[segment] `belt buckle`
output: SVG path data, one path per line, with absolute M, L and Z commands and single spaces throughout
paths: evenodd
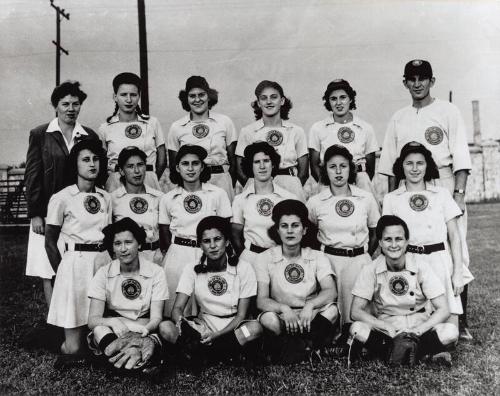
M 99 252 L 101 252 L 105 250 L 104 247 L 103 243 L 97 243 L 96 246 L 97 244 L 97 248 Z
M 189 246 L 194 248 L 195 246 L 196 248 L 196 241 L 194 240 L 190 240 L 189 245 Z
M 424 246 L 417 246 L 417 253 L 420 254 L 424 254 L 425 251 Z
M 354 255 L 354 250 L 352 249 L 346 249 L 347 255 L 349 257 L 353 257 Z

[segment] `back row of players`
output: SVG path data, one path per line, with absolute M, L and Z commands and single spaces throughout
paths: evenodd
M 217 94 L 202 77 L 191 76 L 178 97 L 189 115 L 173 124 L 167 138 L 172 186 L 163 195 L 158 182 L 166 163 L 165 142 L 158 121 L 141 113 L 138 107 L 141 83 L 138 76 L 123 72 L 114 79 L 116 111 L 99 130 L 107 151 L 108 167 L 106 186 L 112 197 L 96 189 L 83 197 L 83 206 L 68 210 L 67 204 L 80 194 L 69 187 L 52 198 L 47 224 L 61 227 L 60 251 L 86 249 L 102 240 L 100 230 L 112 219 L 131 217 L 145 228 L 147 237 L 143 255 L 165 268 L 170 296 L 164 312 L 169 317 L 182 268 L 189 262 L 196 262 L 200 255 L 196 238 L 196 227 L 202 218 L 213 215 L 231 219 L 233 246 L 245 261 L 254 263 L 257 255 L 276 244 L 267 234 L 273 206 L 287 198 L 307 199 L 303 187 L 310 173 L 324 185 L 307 202 L 310 221 L 318 227 L 317 239 L 330 260 L 339 291 L 339 308 L 343 322 L 349 324 L 353 282 L 376 248 L 375 227 L 379 218 L 379 209 L 370 180 L 374 173 L 375 153 L 378 148 L 371 126 L 353 115 L 356 93 L 345 80 L 335 80 L 328 85 L 323 100 L 333 115 L 311 127 L 308 146 L 303 129 L 287 121 L 291 104 L 278 83 L 263 80 L 256 88 L 256 101 L 251 103 L 258 121 L 242 129 L 238 139 L 230 118 L 208 111 L 217 101 Z M 429 97 L 434 80 L 430 63 L 416 59 L 406 64 L 404 82 L 413 97 L 413 105 L 395 114 L 387 132 L 378 171 L 389 176 L 391 190 L 403 178 L 407 182 L 384 198 L 383 213 L 397 214 L 407 222 L 411 231 L 410 248 L 429 259 L 446 288 L 450 310 L 454 314 L 462 314 L 462 304 L 457 296 L 471 277 L 467 269 L 468 259 L 463 222 L 465 184 L 470 165 L 463 122 L 454 105 Z M 50 280 L 54 276 L 53 267 L 58 260 L 56 250 L 59 233 L 47 233 L 47 245 L 52 247 L 53 259 L 43 264 L 35 240 L 44 230 L 47 203 L 51 195 L 61 189 L 57 175 L 67 173 L 55 159 L 53 137 L 65 155 L 81 138 L 93 137 L 93 132 L 77 123 L 76 119 L 85 95 L 75 83 L 64 83 L 54 90 L 52 100 L 58 116 L 49 124 L 32 131 L 27 159 L 26 180 L 30 214 L 32 218 L 27 274 Z M 73 292 L 75 313 L 56 320 L 57 306 L 72 300 L 66 292 L 52 297 L 49 322 L 70 330 L 88 323 L 88 304 Z M 70 282 L 61 275 L 65 291 L 86 282 Z M 233 199 L 236 179 L 244 186 L 243 192 Z M 436 185 L 436 178 L 452 189 L 454 196 Z M 49 282 L 45 282 L 47 301 L 51 300 Z M 76 228 L 64 229 L 70 222 L 74 220 Z M 89 214 L 102 216 L 97 222 Z M 93 172 L 104 171 L 95 166 Z

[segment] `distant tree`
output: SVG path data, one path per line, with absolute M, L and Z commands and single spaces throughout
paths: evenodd
M 20 163 L 17 167 L 18 168 L 26 168 L 26 162 L 24 161 Z

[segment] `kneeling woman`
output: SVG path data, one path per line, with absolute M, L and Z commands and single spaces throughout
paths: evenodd
M 417 359 L 426 355 L 433 355 L 450 363 L 451 358 L 445 347 L 457 341 L 459 329 L 454 324 L 445 323 L 450 315 L 444 287 L 429 265 L 411 254 L 405 253 L 409 243 L 410 234 L 406 223 L 397 216 L 385 215 L 380 218 L 376 228 L 376 234 L 382 254 L 369 265 L 363 267 L 354 287 L 351 317 L 355 321 L 350 329 L 350 333 L 359 344 L 363 344 L 372 353 L 381 357 L 387 357 L 389 348 L 393 345 L 392 339 L 398 334 L 403 332 L 412 333 L 420 338 Z M 434 308 L 432 316 L 425 308 L 429 300 Z M 372 314 L 374 307 L 376 314 Z
M 88 325 L 92 332 L 89 344 L 94 353 L 99 355 L 105 352 L 108 357 L 113 353 L 105 348 L 113 341 L 129 332 L 139 333 L 143 338 L 156 332 L 161 321 L 164 303 L 168 296 L 165 274 L 161 267 L 139 256 L 139 250 L 146 240 L 146 234 L 143 228 L 130 218 L 126 217 L 104 228 L 104 244 L 110 255 L 116 257 L 111 263 L 99 269 L 89 285 L 90 310 Z M 133 368 L 146 362 L 150 356 L 136 356 L 135 360 L 125 349 L 111 356 L 110 361 L 117 367 Z M 152 336 L 150 341 L 157 343 L 158 339 Z
M 285 200 L 278 203 L 273 209 L 272 218 L 274 223 L 269 232 L 278 245 L 257 256 L 255 267 L 258 282 L 257 307 L 262 311 L 259 320 L 263 327 L 276 336 L 285 332 L 292 335 L 300 335 L 311 349 L 319 349 L 334 337 L 334 324 L 338 318 L 338 309 L 334 302 L 337 298 L 337 291 L 329 261 L 322 252 L 303 246 L 308 224 L 308 210 L 302 202 L 295 200 Z
M 241 346 L 259 337 L 262 332 L 260 324 L 256 321 L 245 321 L 250 303 L 250 299 L 255 296 L 257 287 L 255 274 L 251 265 L 244 261 L 239 261 L 229 244 L 230 230 L 229 220 L 218 216 L 209 216 L 200 221 L 196 229 L 197 239 L 203 253 L 200 262 L 186 267 L 181 276 L 177 289 L 177 294 L 172 312 L 171 321 L 162 322 L 160 326 L 160 334 L 169 343 L 178 343 L 181 350 L 187 340 L 193 341 L 193 333 L 196 347 L 206 346 L 223 355 L 230 355 L 240 351 Z M 194 296 L 199 312 L 198 317 L 184 318 L 183 313 L 190 296 Z M 216 352 L 213 356 L 220 356 Z

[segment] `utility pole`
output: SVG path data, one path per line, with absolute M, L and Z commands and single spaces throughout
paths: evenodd
M 149 114 L 149 103 L 148 80 L 148 70 L 147 47 L 146 27 L 145 6 L 144 0 L 138 0 L 138 16 L 139 38 L 140 64 L 140 71 L 142 83 L 141 104 L 141 109 L 145 114 Z
M 52 42 L 56 47 L 56 86 L 60 85 L 60 59 L 61 51 L 68 55 L 69 55 L 69 52 L 63 48 L 60 44 L 60 29 L 61 15 L 69 21 L 70 17 L 69 13 L 65 13 L 64 10 L 59 7 L 54 5 L 53 2 L 55 0 L 51 0 L 51 5 L 56 11 L 56 41 L 52 40 Z

